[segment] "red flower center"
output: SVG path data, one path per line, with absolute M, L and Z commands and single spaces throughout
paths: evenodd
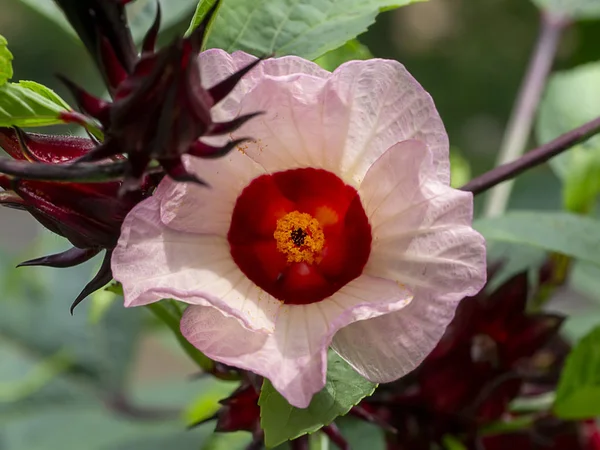
M 346 184 L 335 175 L 322 169 L 306 168 L 273 173 L 256 178 L 242 191 L 235 204 L 228 236 L 232 257 L 243 273 L 259 287 L 276 298 L 287 304 L 310 304 L 327 298 L 361 274 L 370 254 L 372 237 L 369 223 L 356 190 Z

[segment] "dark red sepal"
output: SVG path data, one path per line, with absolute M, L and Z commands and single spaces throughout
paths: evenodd
M 114 76 L 115 67 L 120 67 L 126 74 L 131 73 L 137 57 L 137 53 L 126 19 L 123 1 L 105 0 L 55 0 L 95 60 L 112 90 L 116 89 L 118 81 Z
M 70 308 L 70 313 L 73 314 L 75 308 L 89 295 L 105 286 L 112 280 L 111 261 L 112 251 L 106 251 L 102 264 L 98 272 L 94 277 L 84 288 L 72 304 Z
M 223 157 L 238 146 L 250 140 L 250 138 L 243 138 L 228 142 L 225 146 L 217 147 L 206 144 L 201 141 L 197 141 L 192 144 L 189 151 L 189 154 L 196 157 L 212 159 Z
M 214 104 L 217 104 L 230 94 L 242 78 L 262 61 L 262 59 L 257 59 L 219 83 L 207 90 L 209 93 L 213 100 Z
M 75 266 L 83 263 L 89 260 L 99 253 L 101 249 L 91 248 L 80 248 L 74 247 L 64 252 L 30 260 L 21 263 L 16 267 L 40 266 L 44 266 L 58 268 L 66 268 Z
M 245 383 L 229 397 L 219 402 L 223 405 L 217 413 L 217 424 L 215 430 L 221 432 L 244 431 L 254 432 L 259 427 L 260 413 L 258 402 L 259 395 L 255 388 L 250 384 Z
M 110 125 L 109 118 L 109 103 L 90 94 L 62 75 L 56 75 L 71 92 L 81 110 L 92 117 L 98 119 L 104 128 L 106 128 Z
M 159 2 L 156 2 L 157 8 L 155 19 L 151 27 L 148 31 L 144 38 L 142 45 L 142 53 L 153 53 L 155 49 L 157 39 L 160 28 L 161 18 L 161 7 Z

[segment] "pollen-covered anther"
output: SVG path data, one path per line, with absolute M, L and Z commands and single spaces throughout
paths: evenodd
M 277 243 L 277 249 L 286 255 L 288 263 L 303 262 L 310 264 L 318 263 L 322 260 L 321 255 L 325 242 L 325 237 L 322 229 L 317 219 L 307 213 L 302 213 L 298 211 L 294 211 L 289 213 L 277 220 L 276 229 L 273 235 Z

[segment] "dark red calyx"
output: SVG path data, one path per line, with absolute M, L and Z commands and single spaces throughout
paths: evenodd
M 233 213 L 228 236 L 232 257 L 242 272 L 258 286 L 276 298 L 288 304 L 308 304 L 323 300 L 360 275 L 369 257 L 372 239 L 370 226 L 357 192 L 335 175 L 322 169 L 307 168 L 284 171 L 256 178 L 238 197 Z

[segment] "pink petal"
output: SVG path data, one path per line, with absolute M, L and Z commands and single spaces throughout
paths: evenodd
M 394 381 L 415 369 L 435 347 L 442 336 L 448 323 L 452 320 L 457 305 L 460 299 L 455 295 L 439 296 L 416 289 L 412 302 L 403 310 L 368 320 L 356 322 L 338 331 L 333 340 L 332 347 L 359 373 L 371 381 L 381 383 Z
M 269 171 L 309 166 L 318 166 L 336 173 L 347 183 L 358 187 L 370 166 L 391 146 L 402 140 L 419 137 L 432 150 L 435 172 L 441 181 L 447 184 L 449 179 L 448 140 L 441 120 L 430 97 L 398 62 L 375 60 L 353 62 L 342 65 L 327 79 L 302 73 L 275 77 L 264 77 L 242 98 L 239 113 L 244 114 L 265 110 L 264 115 L 249 122 L 234 134 L 236 138 L 243 135 L 254 137 L 257 141 L 248 145 L 247 154 Z
M 414 293 L 414 299 L 407 308 L 383 317 L 350 325 L 336 334 L 333 346 L 359 372 L 373 381 L 389 382 L 414 369 L 435 346 L 452 318 L 458 302 L 463 297 L 476 294 L 484 285 L 486 277 L 485 246 L 483 238 L 469 226 L 472 214 L 472 195 L 452 189 L 439 179 L 430 153 L 424 143 L 412 140 L 397 144 L 383 154 L 369 170 L 359 190 L 367 215 L 371 221 L 373 236 L 373 248 L 364 273 L 393 280 L 407 285 Z
M 355 321 L 369 319 L 406 307 L 412 297 L 409 291 L 392 282 L 367 276 L 362 276 L 347 285 L 330 298 L 323 301 L 307 305 L 285 305 L 281 308 L 273 333 L 266 334 L 250 331 L 235 320 L 224 316 L 214 308 L 190 307 L 183 316 L 181 327 L 183 335 L 194 345 L 208 356 L 220 362 L 255 372 L 270 379 L 274 386 L 292 405 L 302 408 L 307 407 L 313 395 L 324 387 L 326 372 L 326 353 L 334 334 L 341 328 Z
M 371 255 L 365 273 L 395 280 L 413 288 L 422 287 L 443 294 L 454 294 L 458 296 L 474 295 L 482 288 L 486 278 L 485 244 L 482 236 L 470 227 L 472 212 L 472 195 L 452 188 L 437 179 L 430 153 L 422 142 L 411 140 L 395 145 L 370 168 L 359 192 L 372 227 L 373 241 Z
M 262 79 L 242 100 L 240 114 L 245 114 L 257 111 L 264 111 L 264 114 L 250 121 L 234 134 L 235 138 L 244 135 L 254 137 L 255 141 L 248 143 L 247 155 L 264 167 L 266 171 L 273 172 L 302 167 L 319 167 L 339 174 L 339 154 L 330 145 L 328 137 L 335 124 L 328 122 L 321 109 L 321 97 L 325 83 L 323 79 L 305 75 L 293 75 L 286 77 Z
M 265 60 L 243 78 L 233 92 L 219 105 L 215 109 L 215 118 L 224 121 L 237 116 L 239 112 L 239 105 L 243 95 L 253 89 L 257 82 L 266 77 L 279 77 L 297 73 L 301 73 L 321 78 L 327 77 L 331 74 L 313 62 L 294 56 L 286 56 L 279 58 L 270 58 Z M 241 51 L 236 51 L 231 55 L 220 49 L 209 49 L 201 54 L 200 60 L 202 80 L 202 84 L 206 88 L 212 87 L 257 58 Z
M 203 187 L 193 183 L 174 182 L 166 176 L 154 196 L 160 198 L 160 217 L 163 223 L 173 229 L 194 233 L 206 233 L 226 237 L 229 229 L 233 208 L 238 197 L 244 188 L 255 178 L 263 174 L 263 169 L 242 153 L 243 145 L 241 150 L 232 150 L 227 156 L 213 160 L 208 160 L 185 156 L 185 166 L 188 171 L 207 183 L 209 187 Z
M 431 97 L 400 63 L 390 60 L 373 59 L 365 61 L 351 61 L 339 67 L 328 82 L 324 98 L 332 97 L 329 92 L 334 92 L 341 101 L 336 110 L 333 106 L 326 111 L 331 122 L 336 124 L 336 128 L 342 128 L 345 138 L 342 163 L 342 173 L 345 179 L 350 178 L 360 183 L 371 165 L 391 146 L 401 141 L 414 138 L 423 141 L 432 152 L 436 172 L 442 182 L 449 183 L 449 144 L 445 129 Z
M 241 272 L 231 257 L 227 240 L 221 236 L 205 234 L 196 234 L 173 230 L 161 223 L 159 209 L 160 197 L 154 196 L 137 205 L 125 219 L 119 241 L 112 258 L 112 268 L 115 279 L 123 284 L 125 303 L 128 307 L 148 304 L 166 298 L 171 298 L 192 304 L 218 307 L 226 315 L 238 318 L 246 327 L 257 330 L 272 330 L 281 303 L 258 288 Z

